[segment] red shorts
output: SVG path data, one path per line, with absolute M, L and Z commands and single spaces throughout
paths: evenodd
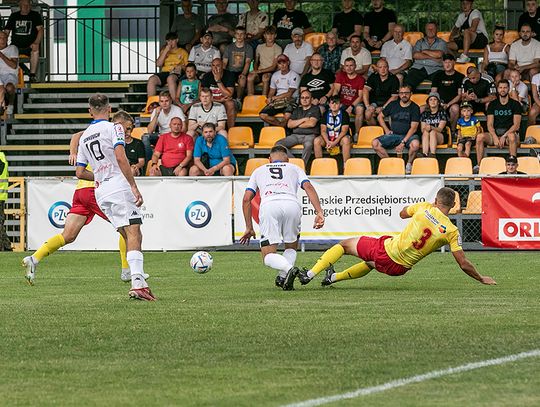
M 71 213 L 87 217 L 85 224 L 86 225 L 90 223 L 95 215 L 99 216 L 108 222 L 108 219 L 104 213 L 100 209 L 96 201 L 94 188 L 89 187 L 87 188 L 81 188 L 76 190 L 73 196 L 72 203 L 72 207 L 69 213 Z
M 363 236 L 358 239 L 357 248 L 358 256 L 365 261 L 371 261 L 375 263 L 376 270 L 382 273 L 393 276 L 397 276 L 405 274 L 410 269 L 393 261 L 388 255 L 385 249 L 384 242 L 387 239 L 392 237 L 390 236 L 384 236 L 377 238 Z

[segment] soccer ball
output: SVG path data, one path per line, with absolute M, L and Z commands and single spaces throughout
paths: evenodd
M 208 252 L 204 251 L 200 251 L 193 254 L 190 263 L 191 267 L 196 273 L 203 274 L 207 272 L 212 268 L 213 262 L 213 258 Z

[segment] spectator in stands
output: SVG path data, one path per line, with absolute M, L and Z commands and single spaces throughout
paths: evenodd
M 356 35 L 360 37 L 362 35 L 363 17 L 358 11 L 354 9 L 354 0 L 342 0 L 342 11 L 336 14 L 333 20 L 332 31 L 337 35 L 339 44 L 341 44 L 349 42 L 352 35 Z
M 369 76 L 367 81 L 363 89 L 363 102 L 366 109 L 365 114 L 365 119 L 368 125 L 376 125 L 376 119 L 381 111 L 390 103 L 398 99 L 398 95 L 400 84 L 398 78 L 389 72 L 388 62 L 384 59 L 379 59 L 376 64 L 377 70 Z
M 509 60 L 508 67 L 512 69 L 517 69 L 520 73 L 523 80 L 531 80 L 534 75 L 540 71 L 540 42 L 533 38 L 530 24 L 524 23 L 521 27 L 519 34 L 520 34 L 520 39 L 511 44 L 509 54 Z
M 276 117 L 277 114 L 286 112 L 294 102 L 294 96 L 298 89 L 300 81 L 299 75 L 295 72 L 289 69 L 290 59 L 282 53 L 277 59 L 278 65 L 278 70 L 272 76 L 270 83 L 270 89 L 267 100 L 267 105 L 261 111 L 259 115 L 264 122 L 274 126 L 280 126 L 285 127 L 289 116 L 285 114 L 283 121 Z
M 420 122 L 422 138 L 422 150 L 424 157 L 435 157 L 436 153 L 437 145 L 443 144 L 446 132 L 446 126 L 448 119 L 445 110 L 442 108 L 439 93 L 433 92 L 429 94 L 427 101 L 427 109 L 420 115 Z
M 333 93 L 333 85 L 335 77 L 330 71 L 322 68 L 323 64 L 323 59 L 320 54 L 316 53 L 310 57 L 310 65 L 311 69 L 301 78 L 300 85 L 300 91 L 307 90 L 311 92 L 312 99 L 311 104 L 321 107 L 321 114 L 324 110 L 324 106 L 328 104 L 328 99 Z
M 210 89 L 212 93 L 213 101 L 221 103 L 225 108 L 227 115 L 227 122 L 228 128 L 234 127 L 237 108 L 236 103 L 233 98 L 235 83 L 234 75 L 230 72 L 223 69 L 223 61 L 217 58 L 212 61 L 212 68 L 211 72 L 204 74 L 201 80 L 202 87 Z
M 8 162 L 5 156 L 4 152 L 0 151 L 0 251 L 13 251 L 12 246 L 6 231 L 5 224 L 6 219 L 4 210 L 6 202 L 8 198 L 8 179 L 9 175 L 8 170 Z
M 504 37 L 505 31 L 503 26 L 495 26 L 493 34 L 493 42 L 487 45 L 484 51 L 483 59 L 481 67 L 482 71 L 488 74 L 496 81 L 500 80 L 508 66 L 508 56 L 510 48 L 510 45 L 504 42 Z
M 202 137 L 198 137 L 196 141 L 193 154 L 194 164 L 189 171 L 189 176 L 215 176 L 219 175 L 226 176 L 231 176 L 235 174 L 236 170 L 236 160 L 231 152 L 226 138 L 216 132 L 216 126 L 212 123 L 207 123 L 202 126 Z
M 214 130 L 219 134 L 227 138 L 228 135 L 226 130 L 227 116 L 225 108 L 222 104 L 213 101 L 212 91 L 208 88 L 202 87 L 200 94 L 200 102 L 193 105 L 190 110 L 189 117 L 188 134 L 195 138 L 202 133 L 202 128 L 205 123 L 210 123 L 214 124 Z
M 535 75 L 534 75 L 531 81 L 531 92 L 532 98 L 531 107 L 528 116 L 528 125 L 536 125 L 537 118 L 540 113 L 540 73 Z
M 407 85 L 402 85 L 399 90 L 399 99 L 388 104 L 378 116 L 379 125 L 384 129 L 385 134 L 373 140 L 372 145 L 375 151 L 380 158 L 388 157 L 388 149 L 395 148 L 396 154 L 401 155 L 404 148 L 408 148 L 408 160 L 406 166 L 406 173 L 410 175 L 412 168 L 412 163 L 415 158 L 420 145 L 419 138 L 416 133 L 420 122 L 420 107 L 410 100 L 412 93 L 411 87 Z M 385 121 L 385 117 L 390 118 L 390 128 Z
M 247 81 L 247 77 L 253 56 L 253 48 L 245 42 L 246 36 L 246 31 L 245 27 L 239 26 L 235 30 L 235 42 L 227 46 L 223 55 L 223 69 L 227 70 L 232 73 L 236 83 L 238 84 L 236 91 L 236 96 L 240 101 L 243 97 Z
M 520 171 L 517 170 L 518 166 L 519 166 L 517 157 L 513 155 L 509 155 L 511 156 L 506 157 L 506 170 L 498 174 L 503 175 L 524 175 L 527 173 Z
M 323 158 L 323 147 L 332 156 L 338 155 L 341 149 L 344 164 L 350 157 L 351 144 L 350 129 L 350 118 L 347 112 L 341 108 L 341 104 L 339 96 L 332 96 L 329 100 L 329 109 L 322 115 L 321 126 L 321 135 L 315 138 L 314 143 L 314 152 L 315 158 Z
M 469 52 L 470 49 L 483 49 L 488 44 L 488 35 L 481 12 L 477 9 L 473 9 L 473 0 L 461 0 L 461 6 L 462 12 L 460 13 L 450 34 L 450 40 L 448 44 L 448 49 L 457 54 L 459 49 L 463 49 L 463 51 L 457 60 L 458 63 L 466 63 L 470 61 Z
M 170 30 L 172 32 L 176 32 L 178 36 L 178 46 L 185 49 L 189 52 L 199 41 L 204 24 L 200 16 L 192 12 L 192 6 L 193 8 L 192 0 L 182 0 L 181 5 L 183 13 L 176 16 Z
M 520 15 L 518 23 L 518 31 L 521 30 L 522 25 L 526 23 L 530 25 L 534 38 L 540 38 L 540 13 L 538 13 L 538 5 L 536 0 L 528 0 L 525 2 L 526 10 L 524 13 Z
M 248 75 L 247 81 L 248 83 L 248 95 L 255 95 L 255 85 L 261 81 L 263 85 L 262 95 L 268 96 L 270 80 L 272 75 L 276 70 L 277 66 L 277 58 L 282 52 L 281 47 L 275 43 L 276 34 L 276 30 L 274 26 L 267 26 L 264 31 L 263 37 L 266 43 L 258 45 L 255 54 L 255 59 L 253 69 Z
M 182 131 L 183 125 L 182 120 L 178 117 L 173 117 L 170 122 L 170 127 L 171 131 L 162 135 L 157 142 L 150 164 L 149 176 L 187 176 L 189 165 L 192 159 L 194 146 L 194 142 L 192 137 Z M 161 159 L 161 165 L 158 165 L 158 159 Z
M 321 113 L 318 107 L 312 104 L 312 96 L 310 90 L 304 90 L 300 92 L 300 102 L 299 106 L 293 109 L 287 122 L 287 128 L 292 132 L 284 138 L 277 141 L 276 145 L 281 145 L 288 148 L 290 157 L 292 157 L 291 148 L 296 145 L 303 144 L 302 158 L 306 167 L 313 152 L 314 139 L 320 134 L 320 126 L 319 122 L 321 117 Z
M 341 57 L 342 49 L 340 45 L 337 45 L 337 36 L 334 32 L 330 32 L 325 35 L 326 41 L 319 47 L 318 52 L 322 57 L 324 62 L 323 64 L 323 68 L 329 70 L 334 74 L 341 69 Z
M 283 49 L 287 44 L 291 43 L 292 32 L 294 28 L 302 28 L 304 34 L 314 32 L 308 18 L 304 12 L 296 9 L 296 0 L 284 0 L 285 8 L 280 8 L 275 11 L 273 17 L 273 24 L 277 29 L 277 37 L 276 41 Z
M 509 94 L 510 98 L 511 98 L 519 103 L 522 109 L 522 113 L 527 113 L 528 109 L 529 109 L 528 88 L 527 86 L 521 79 L 519 71 L 513 69 L 508 71 L 508 78 L 510 86 L 510 90 Z
M 356 72 L 356 63 L 354 58 L 347 58 L 344 62 L 344 70 L 337 73 L 334 86 L 334 95 L 339 95 L 342 107 L 349 115 L 355 115 L 355 133 L 358 132 L 363 122 L 364 114 L 364 107 L 362 102 L 363 98 L 363 90 L 365 83 L 364 77 Z
M 18 59 L 19 53 L 17 47 L 14 45 L 8 45 L 8 35 L 4 32 L 0 32 L 0 117 L 6 109 L 8 115 L 13 114 L 13 108 L 15 100 L 16 90 L 16 86 L 18 82 Z M 6 99 L 8 103 L 6 105 Z M 6 93 L 8 97 L 6 98 Z
M 171 118 L 176 117 L 180 117 L 184 124 L 186 119 L 182 109 L 172 103 L 172 97 L 169 91 L 162 91 L 159 96 L 159 106 L 154 109 L 152 113 L 150 122 L 147 127 L 148 133 L 141 138 L 145 146 L 146 154 L 146 160 L 149 161 L 152 155 L 152 145 L 155 146 L 160 135 L 170 132 L 170 128 L 169 126 Z
M 167 86 L 171 95 L 175 97 L 174 102 L 178 104 L 178 99 L 176 99 L 178 81 L 188 62 L 188 53 L 183 49 L 178 47 L 178 36 L 176 32 L 171 32 L 166 35 L 166 43 L 160 51 L 156 64 L 161 69 L 160 73 L 152 75 L 148 80 L 147 85 L 147 95 L 152 96 L 156 95 L 158 86 Z
M 473 115 L 473 106 L 468 102 L 466 101 L 460 104 L 461 115 L 457 123 L 457 151 L 458 157 L 470 157 L 471 148 L 476 139 L 483 131 L 482 127 L 477 117 Z
M 207 32 L 202 35 L 201 40 L 201 44 L 194 46 L 191 50 L 188 59 L 189 62 L 193 62 L 196 66 L 197 70 L 197 75 L 200 79 L 205 73 L 211 72 L 211 65 L 213 60 L 221 57 L 221 53 L 217 48 L 212 45 L 213 41 L 213 36 L 211 32 Z
M 181 107 L 185 114 L 187 114 L 192 105 L 198 101 L 201 87 L 201 81 L 197 77 L 197 73 L 195 64 L 191 63 L 187 63 L 185 70 L 185 78 L 181 81 L 177 91 L 176 99 L 179 100 L 179 107 Z
M 425 27 L 425 37 L 417 41 L 413 49 L 413 54 L 414 62 L 411 68 L 410 68 L 404 81 L 414 91 L 421 82 L 426 79 L 432 80 L 435 73 L 441 70 L 443 66 L 442 57 L 447 52 L 447 47 L 446 42 L 437 37 L 437 24 L 434 22 L 428 22 Z
M 134 122 L 132 117 L 126 111 L 119 111 L 114 114 L 113 119 L 114 122 L 119 124 L 123 127 L 125 136 L 125 152 L 129 162 L 133 176 L 137 176 L 144 175 L 143 170 L 146 162 L 145 157 L 145 147 L 141 140 L 133 138 L 131 135 L 134 127 Z
M 269 21 L 267 13 L 264 12 L 259 9 L 259 0 L 247 0 L 250 10 L 240 15 L 239 19 L 238 26 L 246 27 L 246 37 L 247 41 L 252 47 L 254 51 L 261 42 L 265 30 L 269 25 Z
M 290 61 L 290 69 L 299 75 L 303 75 L 309 67 L 309 60 L 313 52 L 313 48 L 311 44 L 304 41 L 304 33 L 302 28 L 297 27 L 292 30 L 292 38 L 293 42 L 285 46 L 283 54 L 287 55 Z
M 462 85 L 465 77 L 462 73 L 455 71 L 455 55 L 448 53 L 443 55 L 443 71 L 438 71 L 433 75 L 432 82 L 431 92 L 437 92 L 440 96 L 441 104 L 442 108 L 446 111 L 449 117 L 451 131 L 453 135 L 456 130 L 456 124 L 460 114 L 460 105 L 462 98 Z
M 20 55 L 29 55 L 30 59 L 30 69 L 29 78 L 30 82 L 37 82 L 36 74 L 38 66 L 40 50 L 40 45 L 43 38 L 44 30 L 42 17 L 38 12 L 31 10 L 31 0 L 20 0 L 19 3 L 20 10 L 11 14 L 3 31 L 8 35 L 12 32 L 11 44 L 17 47 Z
M 371 53 L 367 49 L 362 47 L 362 42 L 360 36 L 352 35 L 350 39 L 350 47 L 343 50 L 341 57 L 341 69 L 343 70 L 344 63 L 346 59 L 351 58 L 355 59 L 356 65 L 356 72 L 360 75 L 364 76 L 364 78 L 367 78 L 367 74 L 372 62 Z
M 395 12 L 384 7 L 384 0 L 372 0 L 371 2 L 373 10 L 364 15 L 364 42 L 365 46 L 369 51 L 380 50 L 385 42 L 391 39 L 394 25 L 397 21 L 397 18 Z
M 467 72 L 467 77 L 464 79 L 462 87 L 463 88 L 461 96 L 462 100 L 470 103 L 475 113 L 481 112 L 485 114 L 488 104 L 496 98 L 496 92 L 493 81 L 487 77 L 482 76 L 478 69 L 470 67 Z
M 381 49 L 380 58 L 387 61 L 390 73 L 396 75 L 400 83 L 401 84 L 408 69 L 412 64 L 412 47 L 410 43 L 403 38 L 404 32 L 404 27 L 400 24 L 395 24 L 393 28 L 393 39 L 384 43 Z
M 519 131 L 521 123 L 521 107 L 519 103 L 509 97 L 510 85 L 507 79 L 501 79 L 497 85 L 497 97 L 489 105 L 487 111 L 487 131 L 479 135 L 476 140 L 477 162 L 479 165 L 484 155 L 484 149 L 485 145 L 497 146 L 499 148 L 509 147 L 510 155 L 516 156 L 519 143 Z
M 207 21 L 207 31 L 213 33 L 213 44 L 222 52 L 224 51 L 224 47 L 232 42 L 235 31 L 235 28 L 238 24 L 237 17 L 227 11 L 228 0 L 215 0 L 217 14 L 210 17 Z

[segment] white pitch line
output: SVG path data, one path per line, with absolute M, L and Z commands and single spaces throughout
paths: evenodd
M 342 400 L 355 398 L 382 392 L 413 383 L 417 383 L 440 377 L 459 373 L 473 370 L 489 366 L 495 366 L 527 358 L 536 357 L 540 356 L 540 349 L 528 351 L 499 358 L 470 363 L 463 365 L 446 369 L 433 371 L 423 374 L 402 379 L 399 379 L 376 386 L 358 389 L 354 391 L 336 395 L 308 400 L 296 403 L 288 404 L 282 407 L 309 407 L 318 406 Z

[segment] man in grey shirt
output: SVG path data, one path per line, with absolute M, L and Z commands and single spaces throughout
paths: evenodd
M 237 17 L 227 11 L 228 0 L 216 0 L 216 4 L 217 14 L 210 17 L 207 22 L 207 31 L 212 32 L 213 36 L 213 45 L 217 47 L 223 54 L 223 49 L 219 48 L 223 45 L 231 44 L 234 35 L 235 29 L 238 23 Z
M 184 48 L 189 52 L 194 45 L 198 43 L 203 25 L 202 19 L 196 14 L 192 13 L 192 0 L 182 0 L 182 7 L 183 13 L 176 16 L 172 25 L 170 31 L 178 33 L 178 46 Z
M 301 92 L 300 97 L 300 106 L 296 107 L 290 114 L 290 118 L 287 122 L 287 128 L 291 130 L 292 134 L 276 142 L 276 145 L 281 145 L 289 148 L 289 155 L 292 157 L 290 150 L 293 146 L 301 144 L 304 146 L 302 158 L 307 167 L 307 165 L 313 151 L 314 140 L 320 133 L 320 123 L 321 113 L 319 107 L 312 104 L 312 96 L 310 91 L 306 89 Z
M 413 92 L 422 81 L 426 79 L 432 79 L 433 74 L 443 69 L 442 57 L 447 51 L 447 43 L 437 37 L 437 23 L 433 22 L 428 22 L 425 27 L 425 37 L 417 42 L 413 48 L 413 56 L 414 62 L 412 66 L 409 70 L 404 82 L 412 88 Z

